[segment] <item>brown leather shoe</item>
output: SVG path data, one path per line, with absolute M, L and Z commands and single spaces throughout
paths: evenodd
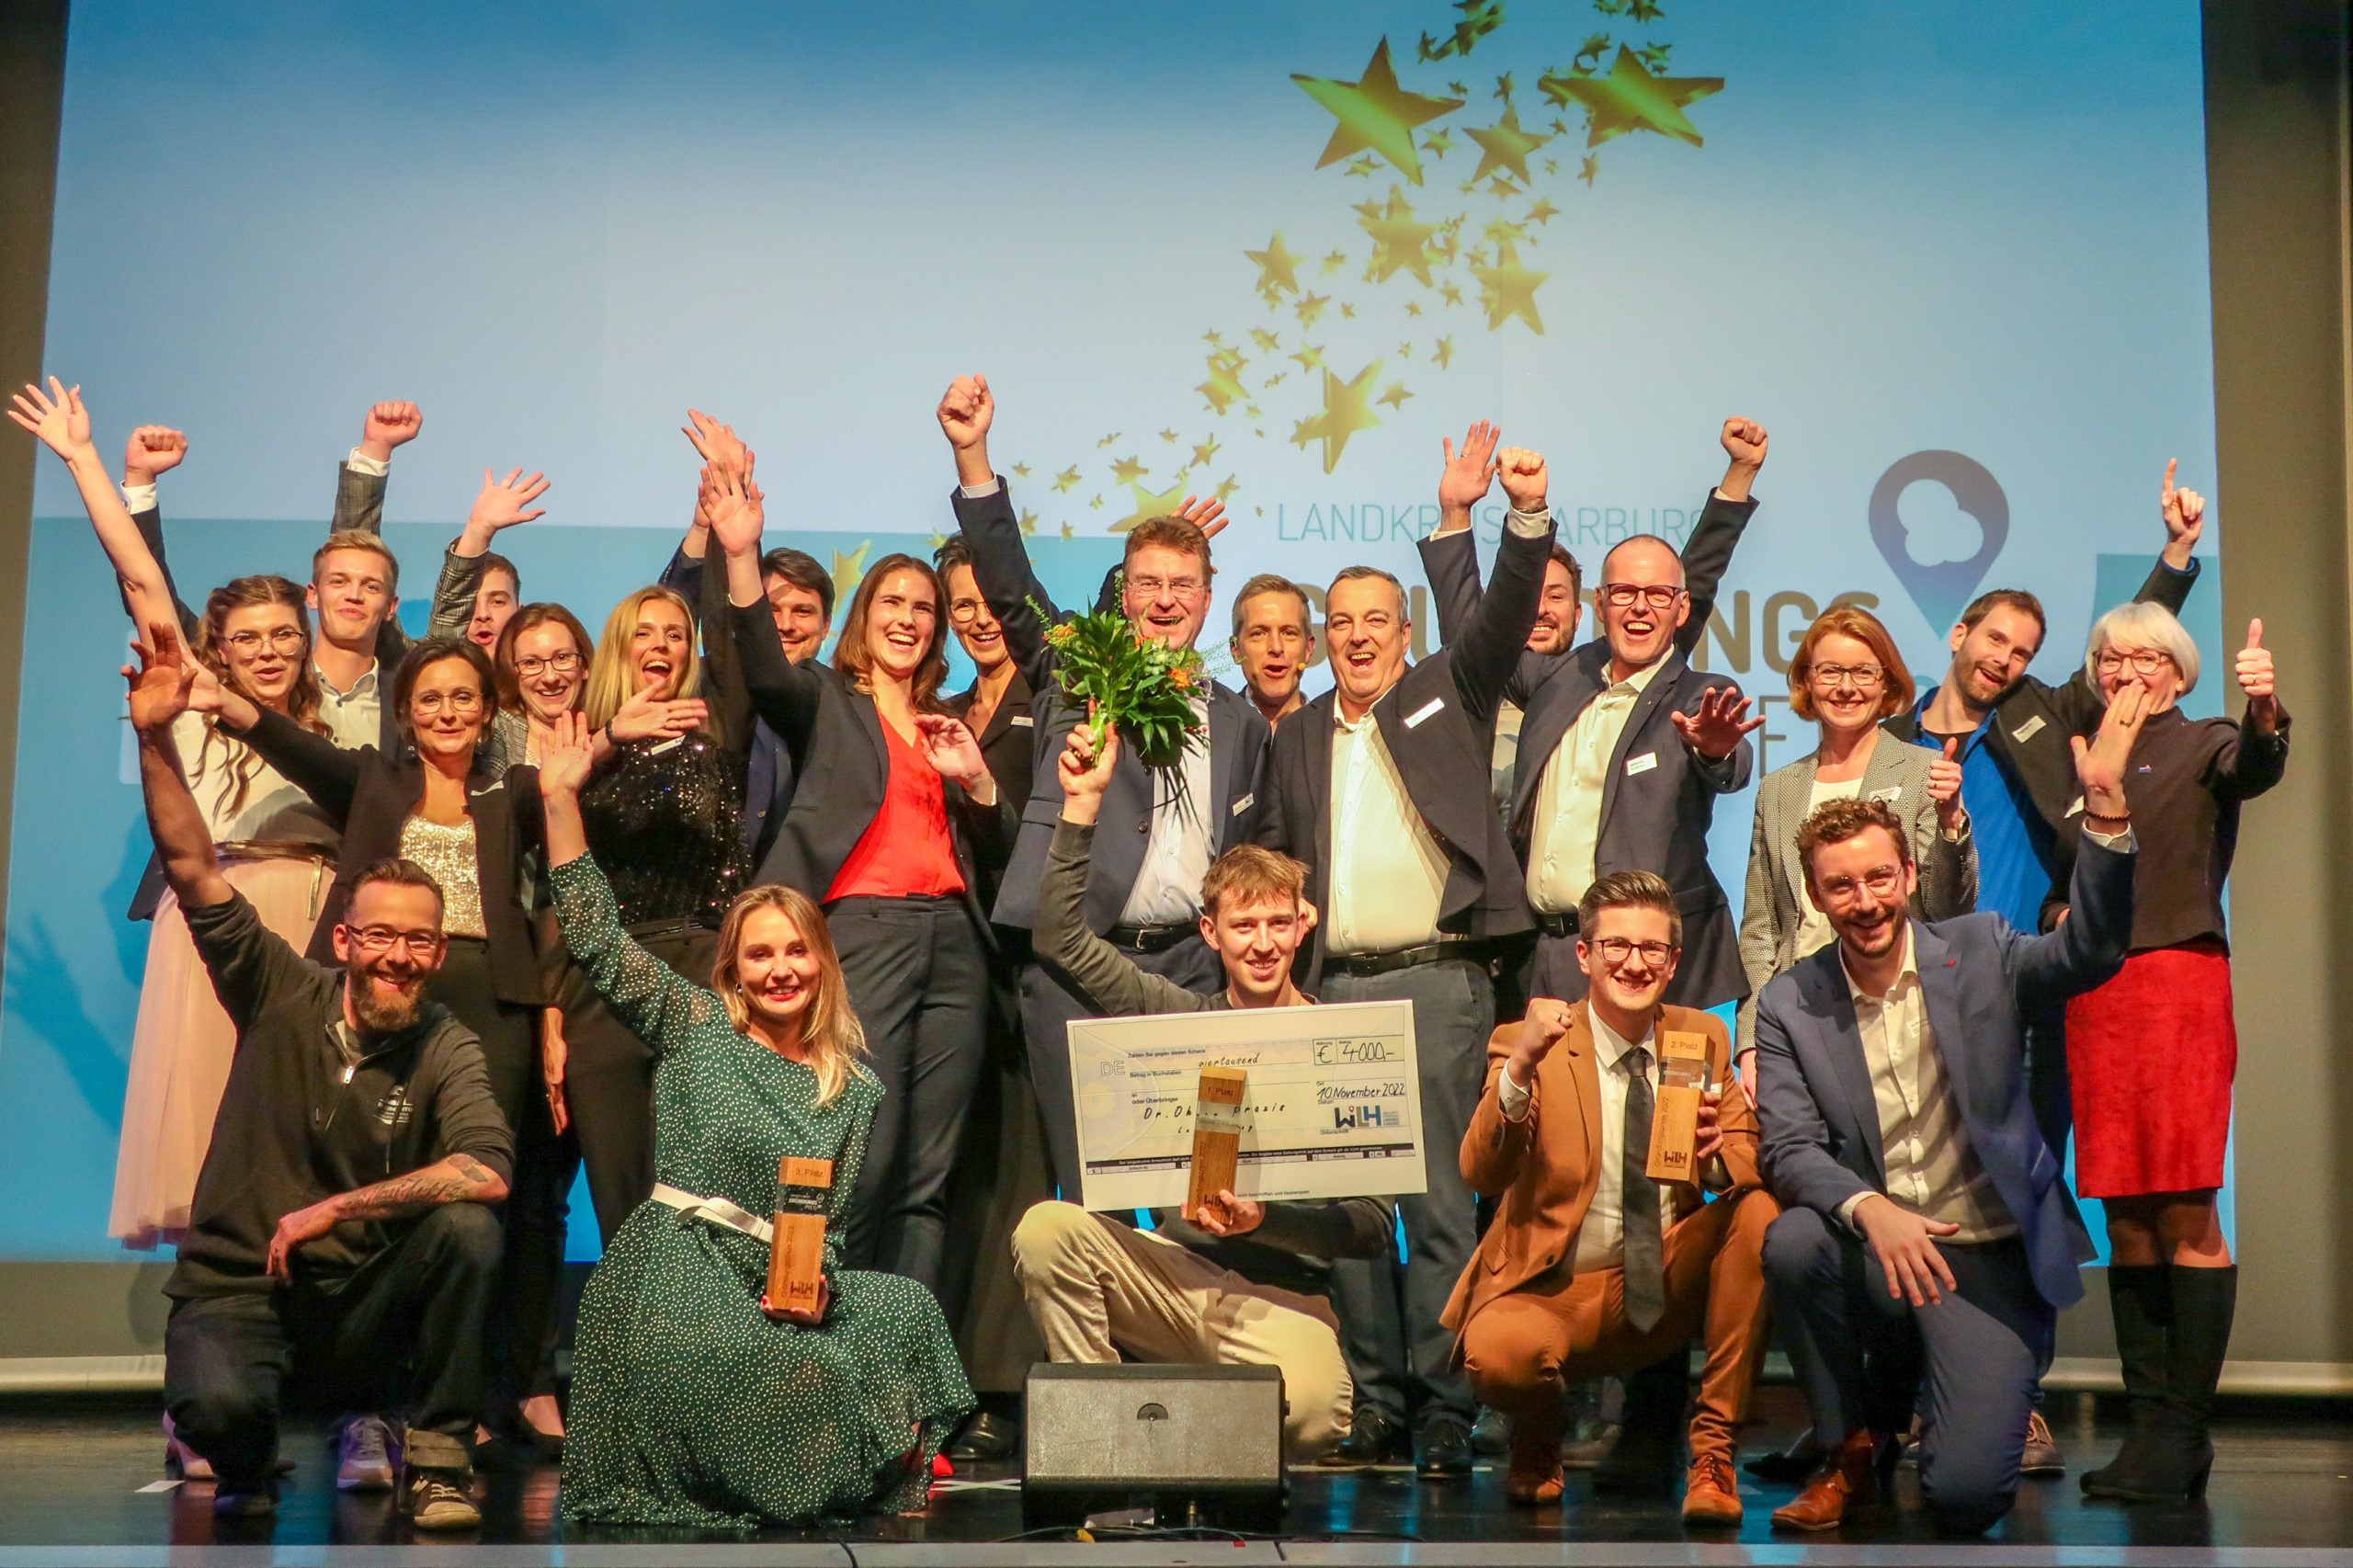
M 1564 1481 L 1562 1468 L 1556 1464 L 1549 1474 L 1515 1469 L 1508 1471 L 1506 1480 L 1506 1496 L 1510 1504 L 1526 1506 L 1540 1506 L 1558 1502 L 1563 1494 Z
M 1689 1465 L 1681 1516 L 1686 1525 L 1738 1526 L 1744 1512 L 1733 1467 L 1726 1458 L 1713 1453 L 1695 1457 Z
M 1867 1429 L 1847 1435 L 1828 1457 L 1805 1487 L 1792 1501 L 1773 1512 L 1772 1528 L 1813 1531 L 1831 1529 L 1840 1525 L 1850 1504 L 1869 1503 L 1877 1495 L 1876 1441 Z

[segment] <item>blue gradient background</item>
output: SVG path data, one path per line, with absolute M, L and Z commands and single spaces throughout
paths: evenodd
M 2210 492 L 2213 469 L 2200 67 L 2196 5 L 1856 4 L 1768 8 L 1681 0 L 1634 37 L 1672 42 L 1671 74 L 1727 79 L 1689 110 L 1705 147 L 1638 133 L 1605 144 L 1593 187 L 1574 182 L 1581 133 L 1544 147 L 1562 171 L 1535 184 L 1562 211 L 1527 247 L 1546 331 L 1447 309 L 1403 278 L 1368 286 L 1353 206 L 1399 187 L 1426 220 L 1496 204 L 1457 192 L 1507 68 L 1531 129 L 1552 118 L 1534 81 L 1616 19 L 1524 0 L 1470 60 L 1415 64 L 1412 40 L 1455 17 L 1444 4 L 650 7 L 594 1 L 558 7 L 426 5 L 75 6 L 70 48 L 46 366 L 85 387 L 109 458 L 136 422 L 185 425 L 193 456 L 164 486 L 177 567 L 190 590 L 259 566 L 300 571 L 368 402 L 417 399 L 426 434 L 396 458 L 389 515 L 416 596 L 488 465 L 547 470 L 549 520 L 504 540 L 535 597 L 563 597 L 590 621 L 659 564 L 690 504 L 694 460 L 676 431 L 688 403 L 720 412 L 758 447 L 778 542 L 879 551 L 947 530 L 950 467 L 929 411 L 952 374 L 988 372 L 1002 405 L 993 447 L 1042 520 L 1039 550 L 1056 591 L 1084 597 L 1131 503 L 1105 471 L 1132 452 L 1165 488 L 1181 454 L 1214 429 L 1225 447 L 1197 485 L 1236 480 L 1221 580 L 1274 569 L 1314 583 L 1361 558 L 1418 581 L 1411 526 L 1433 497 L 1439 438 L 1484 415 L 1552 457 L 1554 500 L 1589 564 L 1610 536 L 1692 511 L 1722 468 L 1713 433 L 1728 413 L 1764 420 L 1775 444 L 1723 615 L 1705 660 L 1769 694 L 1811 610 L 1844 592 L 1872 596 L 1919 667 L 1940 668 L 1942 643 L 1869 541 L 1864 506 L 1880 473 L 1915 449 L 1963 451 L 1998 477 L 2012 525 L 1987 581 L 2035 587 L 2053 614 L 2040 676 L 2062 679 L 2097 608 L 2128 595 L 2161 542 L 2156 481 L 2168 455 Z M 119 919 L 145 846 L 118 721 L 119 609 L 61 467 L 39 475 L 0 1064 L 0 1182 L 30 1200 L 0 1209 L 0 1257 L 115 1256 L 103 1230 L 145 930 Z M 1360 306 L 1310 334 L 1344 377 L 1375 358 L 1415 395 L 1350 443 L 1336 472 L 1284 437 L 1310 408 L 1298 370 L 1265 399 L 1264 440 L 1202 407 L 1204 331 L 1297 326 L 1259 304 L 1247 260 L 1277 229 L 1302 257 L 1345 248 L 1350 267 L 1302 283 Z M 1451 154 L 1421 185 L 1313 167 L 1333 124 L 1290 74 L 1355 79 L 1384 34 L 1409 89 L 1469 85 Z M 1972 554 L 1972 526 L 1916 488 L 1904 502 L 1918 553 Z M 1737 887 L 1750 819 L 1745 796 L 1718 811 L 1719 875 Z M 1364 544 L 1306 528 L 1337 507 L 1409 520 Z M 2211 655 L 2223 645 L 2211 562 L 2190 621 Z M 1765 764 L 1797 756 L 1806 729 L 1771 704 Z M 1086 475 L 1073 495 L 1050 494 L 1043 476 L 1075 462 Z M 1444 373 L 1427 356 L 1442 331 L 1457 350 Z M 2189 706 L 2217 711 L 2222 675 Z

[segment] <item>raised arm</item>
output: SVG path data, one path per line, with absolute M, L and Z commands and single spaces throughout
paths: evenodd
M 209 826 L 187 783 L 172 730 L 176 718 L 188 710 L 189 692 L 197 673 L 169 620 L 153 622 L 136 647 L 139 667 L 123 669 L 130 685 L 128 713 L 137 739 L 142 792 L 153 839 L 168 884 L 184 909 L 226 903 L 234 892 L 219 869 Z
M 726 1016 L 716 995 L 686 982 L 625 932 L 610 884 L 589 853 L 578 793 L 590 773 L 593 756 L 585 717 L 576 713 L 561 717 L 542 749 L 538 773 L 550 882 L 564 941 L 574 960 L 628 1028 L 662 1053 L 688 1045 L 692 1025 L 714 1016 Z
M 2248 701 L 2236 739 L 2214 756 L 2207 786 L 2220 798 L 2245 801 L 2266 792 L 2283 778 L 2289 745 L 2290 717 L 2277 699 L 2273 653 L 2262 646 L 2263 628 L 2260 619 L 2251 621 L 2245 644 L 2236 656 L 2234 673 Z
M 470 625 L 484 572 L 483 560 L 501 530 L 544 517 L 546 508 L 530 506 L 551 486 L 540 472 L 525 476 L 518 467 L 501 482 L 486 467 L 483 483 L 460 536 L 448 549 L 435 591 L 426 635 L 461 637 Z
M 362 437 L 338 470 L 338 487 L 330 531 L 356 530 L 381 534 L 387 474 L 394 449 L 415 438 L 421 431 L 421 410 L 414 402 L 388 401 L 372 404 L 364 417 Z
M 735 473 L 748 485 L 753 480 L 756 455 L 738 437 L 732 426 L 690 407 L 681 432 L 702 458 L 705 466 L 699 482 L 696 506 L 685 534 L 658 579 L 660 585 L 679 593 L 689 604 L 700 606 L 710 534 L 710 508 L 714 494 L 713 473 Z
M 102 547 L 115 569 L 133 626 L 150 627 L 165 622 L 176 627 L 182 624 L 171 586 L 135 524 L 92 441 L 92 421 L 77 387 L 69 388 L 51 376 L 47 392 L 31 382 L 14 397 L 9 416 L 65 460 Z
M 724 576 L 706 583 L 705 606 L 724 610 L 725 656 L 739 672 L 743 701 L 761 717 L 796 756 L 804 754 L 817 724 L 824 676 L 787 660 L 765 594 L 759 567 L 765 502 L 757 483 L 707 470 L 713 483 L 712 533 L 724 554 Z M 745 725 L 744 745 L 748 746 L 748 725 Z
M 1056 767 L 1064 790 L 1064 806 L 1049 847 L 1047 867 L 1039 892 L 1032 930 L 1033 950 L 1040 960 L 1065 975 L 1106 1016 L 1132 1016 L 1198 1010 L 1201 1004 L 1194 994 L 1136 965 L 1088 927 L 1083 911 L 1101 795 L 1114 769 L 1120 744 L 1116 730 L 1108 733 L 1099 756 L 1092 749 L 1089 723 L 1074 723 Z
M 176 610 L 185 642 L 192 646 L 200 634 L 199 618 L 179 592 L 167 558 L 158 493 L 160 476 L 184 462 L 189 447 L 185 433 L 168 426 L 150 425 L 134 428 L 127 441 L 120 494 L 141 539 L 146 544 Z
M 2121 686 L 2108 707 L 2097 735 L 2088 743 L 2079 735 L 2069 736 L 2085 805 L 2068 898 L 2069 913 L 2051 933 L 2031 937 L 2010 930 L 2007 935 L 2011 969 L 2022 1010 L 2051 1006 L 2103 983 L 2121 968 L 2133 924 L 2136 846 L 2123 782 L 2131 750 L 2145 716 L 2146 688 L 2134 680 Z
M 1535 1094 L 1540 1064 L 1568 1030 L 1570 1005 L 1553 998 L 1531 998 L 1525 1017 L 1518 1024 L 1500 1026 L 1489 1038 L 1486 1084 L 1459 1151 L 1461 1171 L 1467 1184 L 1482 1197 L 1498 1198 L 1517 1181 L 1522 1165 L 1538 1147 L 1540 1106 Z
M 1725 420 L 1719 437 L 1728 460 L 1725 476 L 1704 503 L 1701 515 L 1681 551 L 1690 612 L 1676 639 L 1677 651 L 1688 654 L 1699 646 L 1734 551 L 1756 506 L 1750 489 L 1767 456 L 1769 437 L 1761 424 L 1735 415 Z
M 1547 506 L 1548 471 L 1542 454 L 1525 449 L 1506 449 L 1495 461 L 1512 508 L 1500 544 L 1493 580 L 1454 648 L 1452 673 L 1467 710 L 1480 722 L 1492 718 L 1510 687 L 1539 612 L 1555 529 Z
M 959 483 L 950 499 L 960 529 L 972 550 L 976 582 L 994 614 L 1003 625 L 1006 646 L 1031 688 L 1041 692 L 1052 682 L 1053 663 L 1044 634 L 1061 614 L 1031 564 L 1006 485 L 994 470 L 987 448 L 987 434 L 994 419 L 994 401 L 984 376 L 958 377 L 943 397 L 936 415 L 955 455 Z
M 2207 501 L 2198 491 L 2177 487 L 2177 459 L 2169 459 L 2160 488 L 2160 514 L 2167 540 L 2159 558 L 2135 595 L 2133 603 L 2155 603 L 2178 617 L 2201 570 L 2193 550 L 2201 538 Z M 2062 726 L 2071 733 L 2088 734 L 2099 724 L 2107 704 L 2087 672 L 2080 667 L 2051 693 Z
M 344 748 L 277 711 L 257 709 L 238 695 L 219 688 L 220 712 L 223 729 L 258 753 L 265 761 L 307 794 L 339 829 L 346 829 L 368 757 L 375 754 L 375 747 Z

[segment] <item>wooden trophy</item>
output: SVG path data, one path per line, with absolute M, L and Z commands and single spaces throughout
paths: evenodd
M 1201 1069 L 1188 1194 L 1181 1214 L 1188 1221 L 1198 1219 L 1202 1203 L 1221 1191 L 1233 1189 L 1236 1179 L 1240 1135 L 1244 1125 L 1242 1108 L 1246 1084 L 1246 1071 L 1238 1067 L 1206 1065 Z
M 1698 1031 L 1662 1031 L 1658 1037 L 1659 1078 L 1645 1173 L 1654 1180 L 1693 1183 L 1698 1116 L 1708 1080 L 1708 1038 Z
M 833 1180 L 833 1163 L 829 1160 L 785 1156 L 780 1163 L 767 1289 L 768 1304 L 778 1310 L 814 1312 L 822 1306 L 826 1206 Z

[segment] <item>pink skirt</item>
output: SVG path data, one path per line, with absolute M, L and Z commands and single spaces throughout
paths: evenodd
M 153 916 L 131 1058 L 108 1230 L 128 1247 L 149 1250 L 182 1240 L 188 1229 L 191 1201 L 233 1054 L 235 1032 L 219 1002 L 175 897 L 166 892 Z M 311 938 L 315 920 L 314 888 L 322 898 L 326 879 L 309 859 L 254 859 L 227 862 L 222 869 L 228 882 L 253 903 L 266 926 L 302 952 Z
M 2067 1051 L 2074 1115 L 2077 1192 L 2085 1198 L 2112 1198 L 2215 1189 L 2222 1184 L 2237 1052 L 2229 960 L 2222 943 L 2211 939 L 2132 954 L 2114 979 L 2067 1004 Z

